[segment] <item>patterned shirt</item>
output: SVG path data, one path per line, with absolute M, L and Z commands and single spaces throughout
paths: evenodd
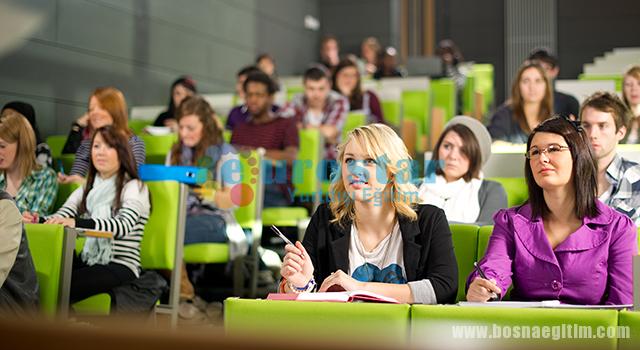
M 607 169 L 606 176 L 611 186 L 608 191 L 601 195 L 600 198 L 604 203 L 629 217 L 637 226 L 640 225 L 640 164 L 627 160 L 617 154 Z
M 347 114 L 350 108 L 348 100 L 345 97 L 334 91 L 330 91 L 322 115 L 316 118 L 309 113 L 309 109 L 304 94 L 297 95 L 279 111 L 279 115 L 284 118 L 295 118 L 297 123 L 301 123 L 303 127 L 325 125 L 332 125 L 341 131 L 345 122 Z M 336 154 L 334 145 L 325 142 L 326 151 L 324 156 L 328 159 L 336 159 Z M 339 132 L 337 143 L 340 142 L 341 133 Z
M 49 211 L 56 197 L 58 188 L 57 176 L 54 170 L 48 167 L 44 167 L 40 170 L 33 170 L 30 175 L 25 178 L 22 182 L 15 198 L 16 205 L 21 213 L 27 211 L 41 215 L 49 214 Z M 6 189 L 6 184 L 5 173 L 0 173 L 0 189 Z

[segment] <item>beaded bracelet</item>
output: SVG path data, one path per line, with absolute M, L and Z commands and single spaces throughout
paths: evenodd
M 295 293 L 298 294 L 306 292 L 313 292 L 317 286 L 314 278 L 312 277 L 307 284 L 307 285 L 301 288 L 297 287 L 293 285 L 288 281 L 287 282 L 288 287 Z

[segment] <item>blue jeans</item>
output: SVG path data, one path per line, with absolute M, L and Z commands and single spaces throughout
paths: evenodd
M 214 213 L 212 214 L 203 214 L 187 215 L 185 229 L 185 233 L 184 244 L 205 243 L 227 243 L 226 228 L 226 224 L 223 217 Z

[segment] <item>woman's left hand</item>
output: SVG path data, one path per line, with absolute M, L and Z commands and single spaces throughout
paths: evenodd
M 75 228 L 76 223 L 74 218 L 69 218 L 53 217 L 48 219 L 45 223 L 48 224 L 60 224 L 71 228 Z
M 324 280 L 318 292 L 325 292 L 333 286 L 338 286 L 347 291 L 360 290 L 364 289 L 365 283 L 356 280 L 341 270 L 337 270 L 337 271 L 333 273 Z

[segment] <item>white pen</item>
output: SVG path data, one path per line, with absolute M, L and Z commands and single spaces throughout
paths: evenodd
M 281 232 L 280 232 L 278 228 L 274 225 L 272 225 L 271 228 L 286 244 L 295 245 Z

